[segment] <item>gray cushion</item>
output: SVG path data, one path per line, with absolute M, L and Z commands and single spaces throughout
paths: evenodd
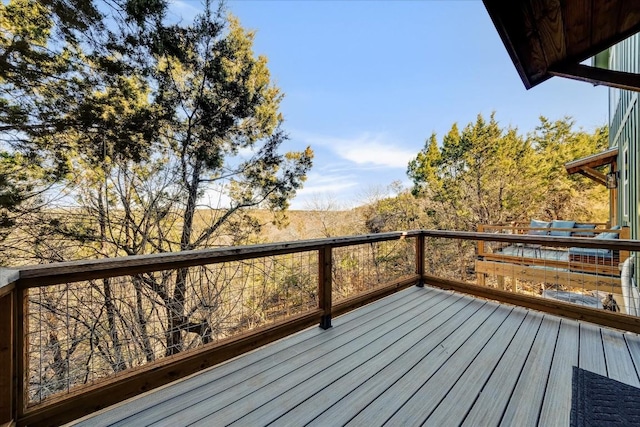
M 604 232 L 599 234 L 593 239 L 617 239 L 619 238 L 619 234 L 618 233 L 608 232 Z
M 577 231 L 572 233 L 572 236 L 579 237 L 594 237 L 596 233 L 592 232 L 585 231 L 581 231 L 579 232 Z M 573 228 L 576 229 L 583 229 L 587 230 L 591 229 L 591 230 L 595 229 L 596 225 L 594 224 L 580 224 L 576 223 Z
M 548 228 L 550 224 L 549 222 L 532 219 L 531 218 L 529 227 L 532 228 Z M 543 230 L 529 230 L 526 234 L 533 235 L 547 235 L 548 233 L 547 231 Z
M 603 258 L 611 258 L 611 251 L 607 249 L 599 248 L 591 248 L 571 247 L 568 252 L 573 255 L 593 256 Z
M 557 228 L 573 228 L 575 224 L 575 221 L 561 220 L 553 220 L 551 224 L 551 228 L 550 235 L 553 236 L 567 236 L 565 237 L 571 236 L 572 232 L 570 231 L 557 231 L 552 229 Z

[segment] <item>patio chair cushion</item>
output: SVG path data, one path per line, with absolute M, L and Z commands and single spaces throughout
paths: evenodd
M 611 258 L 611 252 L 609 249 L 599 248 L 590 248 L 574 247 L 570 247 L 569 250 L 569 254 L 572 255 L 591 256 L 605 258 Z
M 532 228 L 547 228 L 551 225 L 550 224 L 549 222 L 532 219 L 531 218 L 529 227 Z M 530 230 L 526 233 L 529 235 L 547 235 L 549 231 L 543 230 Z
M 553 220 L 551 224 L 551 228 L 550 235 L 553 236 L 567 236 L 565 237 L 571 236 L 572 232 L 570 231 L 562 231 L 552 230 L 555 228 L 564 228 L 566 229 L 573 228 L 575 224 L 575 221 L 563 220 Z
M 616 239 L 620 238 L 618 233 L 608 232 L 604 232 L 599 234 L 593 239 Z M 615 226 L 610 229 L 612 230 L 619 230 L 621 226 Z
M 570 235 L 577 237 L 594 237 L 595 233 L 594 232 L 584 231 L 575 231 Z M 594 230 L 596 226 L 595 224 L 580 224 L 576 223 L 573 228 L 575 229 Z

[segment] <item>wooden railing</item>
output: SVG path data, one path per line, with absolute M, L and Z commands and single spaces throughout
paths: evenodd
M 557 285 L 580 284 L 583 288 L 595 290 L 605 281 L 620 288 L 620 266 L 629 256 L 629 252 L 612 250 L 608 253 L 600 253 L 588 251 L 572 251 L 577 245 L 561 248 L 546 243 L 540 244 L 521 242 L 515 244 L 489 247 L 483 242 L 478 242 L 476 269 L 479 284 L 483 284 L 484 276 L 490 272 L 499 273 L 499 277 L 514 275 L 523 280 L 540 280 L 546 277 L 546 272 L 539 267 L 567 270 L 562 274 L 558 273 Z M 498 234 L 531 235 L 538 233 L 564 232 L 568 234 L 589 235 L 590 240 L 602 233 L 609 233 L 617 239 L 629 239 L 629 228 L 607 229 L 600 224 L 600 228 L 592 229 L 566 228 L 533 228 L 522 226 L 478 225 L 478 231 Z M 500 279 L 502 288 L 504 280 Z M 602 276 L 610 276 L 608 280 Z
M 119 258 L 81 261 L 7 269 L 0 276 L 0 422 L 20 425 L 46 425 L 66 422 L 203 369 L 315 324 L 329 329 L 332 317 L 411 285 L 431 285 L 635 332 L 640 332 L 639 318 L 477 285 L 463 277 L 466 270 L 457 268 L 470 247 L 473 257 L 485 242 L 540 244 L 550 247 L 571 247 L 603 248 L 620 251 L 640 251 L 640 242 L 623 239 L 607 241 L 581 238 L 425 230 L 348 237 Z M 315 289 L 299 306 L 280 309 L 266 308 L 267 317 L 276 312 L 283 316 L 248 329 L 233 328 L 237 333 L 193 340 L 193 347 L 172 353 L 164 346 L 153 354 L 146 354 L 148 360 L 128 364 L 126 369 L 102 377 L 95 370 L 95 377 L 58 393 L 35 398 L 29 389 L 33 364 L 39 355 L 33 349 L 47 340 L 47 329 L 37 323 L 48 321 L 59 314 L 48 302 L 53 298 L 65 309 L 82 305 L 90 313 L 96 301 L 81 298 L 84 290 L 100 290 L 95 281 L 127 277 L 120 285 L 123 293 L 113 299 L 118 304 L 133 296 L 136 284 L 146 280 L 147 286 L 158 286 L 150 279 L 183 269 L 200 269 L 203 275 L 196 275 L 200 286 L 216 286 L 215 280 L 203 281 L 203 277 L 230 280 L 240 274 L 273 275 L 272 281 L 291 281 L 292 275 L 313 281 Z M 269 266 L 293 263 L 304 259 L 304 274 L 274 275 Z M 81 343 L 73 343 L 86 351 L 96 351 L 102 341 L 89 333 Z M 233 274 L 209 275 L 213 268 L 228 268 L 233 265 Z M 72 319 L 65 326 L 69 332 L 80 324 Z M 247 291 L 243 288 L 228 291 L 227 296 Z M 298 299 L 310 292 L 307 288 L 291 299 Z M 188 324 L 182 334 L 193 332 L 195 326 Z M 66 369 L 71 372 L 70 359 L 66 357 Z M 172 316 L 160 314 L 160 318 L 167 321 Z M 248 294 L 240 294 L 240 300 L 249 299 Z M 287 258 L 299 253 L 300 259 Z M 253 296 L 258 287 L 248 290 Z M 163 330 L 162 338 L 172 331 Z M 238 317 L 240 325 L 246 317 Z M 39 327 L 39 334 L 32 333 Z
M 317 323 L 325 329 L 331 327 L 331 317 L 418 282 L 422 252 L 415 246 L 421 244 L 421 232 L 413 231 L 249 246 L 30 266 L 3 270 L 0 289 L 0 424 L 15 421 L 18 425 L 60 424 L 205 368 Z M 207 332 L 200 334 L 188 345 L 181 341 L 179 351 L 173 351 L 161 341 L 174 335 L 168 324 L 176 311 L 171 306 L 176 299 L 165 295 L 167 303 L 155 305 L 161 293 L 157 288 L 152 298 L 145 295 L 153 287 L 167 286 L 166 276 L 185 270 L 184 277 L 195 276 L 189 286 L 204 286 L 197 298 L 210 300 L 193 307 L 208 307 L 208 315 L 224 306 L 224 298 L 234 300 L 219 325 L 233 318 L 235 323 L 223 331 L 209 319 Z M 150 330 L 133 338 L 148 345 L 134 344 L 144 349 L 123 357 L 128 344 L 123 337 L 126 328 L 137 329 L 142 322 L 148 327 L 152 319 L 164 329 L 154 338 Z M 108 308 L 108 302 L 113 312 L 131 310 L 148 316 L 134 325 L 136 318 L 116 329 L 113 319 L 103 314 Z M 39 380 L 30 377 L 51 371 L 56 383 L 57 393 L 30 390 Z M 83 351 L 92 360 L 120 353 L 120 359 L 102 362 L 90 370 L 81 359 L 74 366 L 72 359 Z M 192 332 L 205 323 L 185 322 L 178 338 Z M 291 282 L 289 288 L 274 292 L 281 282 Z M 294 306 L 283 300 L 285 296 L 302 301 Z M 105 342 L 118 337 L 119 350 Z M 143 282 L 147 291 L 138 294 L 136 286 Z M 100 337 L 95 331 L 97 327 L 106 330 Z M 102 288 L 109 285 L 109 300 Z M 101 316 L 99 321 L 86 316 Z M 82 377 L 71 374 L 81 370 Z M 113 373 L 105 378 L 104 371 Z

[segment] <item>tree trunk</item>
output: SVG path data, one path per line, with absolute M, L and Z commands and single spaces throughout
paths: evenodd
M 182 333 L 189 322 L 185 315 L 186 282 L 188 272 L 187 268 L 177 269 L 175 287 L 167 308 L 168 320 L 168 328 L 166 334 L 166 356 L 176 354 L 183 350 L 183 342 Z M 188 198 L 183 217 L 183 226 L 180 246 L 181 250 L 190 250 L 193 224 L 200 180 L 200 172 L 202 165 L 200 161 L 196 161 L 191 176 L 191 181 L 187 184 L 188 194 Z
M 103 290 L 109 330 L 109 334 L 114 350 L 114 359 L 113 367 L 116 372 L 122 371 L 127 368 L 122 351 L 122 345 L 118 333 L 116 323 L 116 314 L 117 310 L 113 302 L 110 277 L 102 280 Z M 104 255 L 104 244 L 106 240 L 106 212 L 103 197 L 103 187 L 101 186 L 97 196 L 98 202 L 98 217 L 100 232 L 100 249 Z M 106 187 L 104 191 L 106 194 Z
M 138 276 L 134 276 L 132 280 L 136 291 L 136 320 L 140 329 L 143 351 L 147 362 L 151 362 L 155 360 L 155 356 L 150 341 L 147 329 L 147 319 L 144 312 L 144 308 L 142 302 L 142 282 Z

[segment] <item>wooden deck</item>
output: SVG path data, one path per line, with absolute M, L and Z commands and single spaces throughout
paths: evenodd
M 314 327 L 192 376 L 107 409 L 78 421 L 76 425 L 94 426 L 109 425 L 292 425 L 454 425 L 485 426 L 502 425 L 569 425 L 572 385 L 572 367 L 576 366 L 634 386 L 640 386 L 636 367 L 640 362 L 640 337 L 635 335 L 437 289 L 413 287 L 335 319 L 329 331 Z

